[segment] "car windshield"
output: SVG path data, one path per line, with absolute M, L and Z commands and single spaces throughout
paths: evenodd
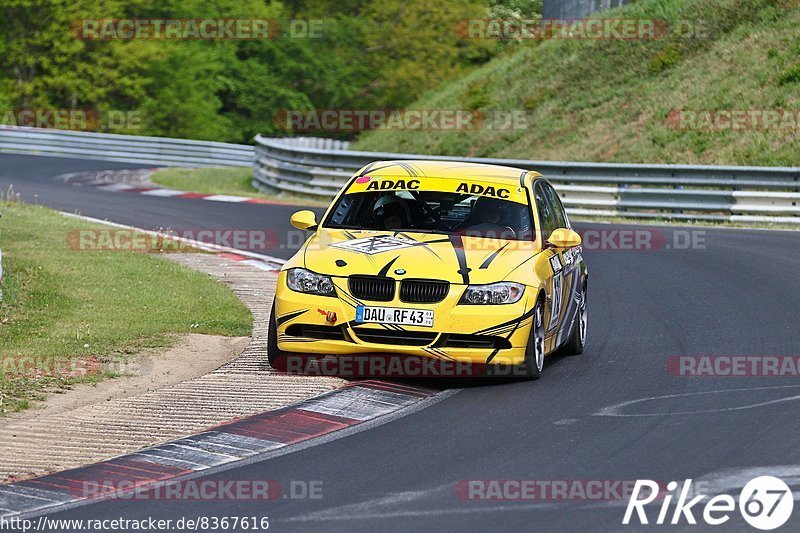
M 448 192 L 415 190 L 411 191 L 402 190 L 389 192 L 381 191 L 351 193 L 342 196 L 326 220 L 324 227 L 339 229 L 405 231 L 450 234 L 456 233 L 468 236 L 514 240 L 532 240 L 533 226 L 529 206 L 517 202 L 485 196 Z

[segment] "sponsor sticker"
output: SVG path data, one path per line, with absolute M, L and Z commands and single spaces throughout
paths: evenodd
M 420 244 L 415 240 L 398 236 L 373 236 L 351 240 L 330 245 L 332 247 L 348 251 L 371 255 L 412 247 Z

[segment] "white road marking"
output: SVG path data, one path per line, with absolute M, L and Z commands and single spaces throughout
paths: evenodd
M 223 195 L 212 195 L 203 198 L 204 200 L 222 202 L 239 203 L 248 201 L 250 198 L 246 197 Z
M 132 185 L 121 183 L 114 183 L 116 184 L 111 184 L 97 187 L 98 190 L 110 191 L 115 192 L 125 191 L 138 188 Z
M 745 392 L 769 390 L 792 389 L 800 388 L 800 385 L 788 385 L 786 386 L 747 388 L 715 390 L 647 397 L 623 402 L 602 408 L 599 412 L 591 414 L 593 416 L 626 417 L 645 417 L 702 414 L 737 411 L 792 401 L 800 400 L 800 395 L 785 397 L 751 404 L 732 407 L 691 411 L 663 411 L 659 412 L 630 414 L 619 412 L 624 408 L 636 404 L 652 401 L 675 398 L 729 393 L 734 392 Z
M 244 260 L 239 262 L 242 264 L 252 266 L 259 269 L 267 271 L 275 271 L 280 269 L 267 264 L 262 261 L 258 260 Z
M 139 194 L 159 197 L 170 197 L 179 196 L 188 193 L 185 191 L 170 189 L 153 189 L 155 190 L 144 191 Z

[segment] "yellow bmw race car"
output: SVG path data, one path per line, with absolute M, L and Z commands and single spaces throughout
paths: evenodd
M 292 226 L 314 233 L 280 271 L 269 329 L 268 358 L 275 369 L 286 369 L 288 360 L 332 356 L 377 355 L 402 358 L 413 356 L 481 365 L 486 369 L 511 368 L 528 379 L 539 378 L 546 356 L 558 350 L 575 356 L 583 351 L 586 340 L 588 271 L 582 256 L 581 237 L 573 230 L 560 200 L 550 183 L 536 172 L 498 166 L 438 161 L 392 161 L 372 163 L 357 172 L 329 207 L 320 222 L 312 211 L 299 211 L 291 217 Z

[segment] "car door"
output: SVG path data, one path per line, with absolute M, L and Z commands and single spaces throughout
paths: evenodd
M 564 292 L 563 275 L 563 264 L 560 251 L 554 248 L 548 248 L 546 244 L 551 234 L 557 227 L 557 220 L 555 211 L 544 186 L 545 181 L 537 181 L 534 186 L 534 195 L 538 216 L 538 226 L 544 248 L 543 253 L 550 264 L 551 274 L 545 282 L 545 290 L 547 301 L 545 332 L 545 350 L 549 352 L 555 348 L 558 337 Z
M 575 249 L 560 249 L 556 254 L 561 265 L 559 277 L 560 281 L 554 284 L 559 286 L 561 291 L 561 301 L 558 305 L 558 325 L 553 331 L 556 336 L 556 345 L 560 345 L 567 340 L 579 306 L 581 296 L 579 255 Z M 555 189 L 548 183 L 542 181 L 542 188 L 546 199 L 552 211 L 556 228 L 570 228 L 568 217 L 561 201 Z

